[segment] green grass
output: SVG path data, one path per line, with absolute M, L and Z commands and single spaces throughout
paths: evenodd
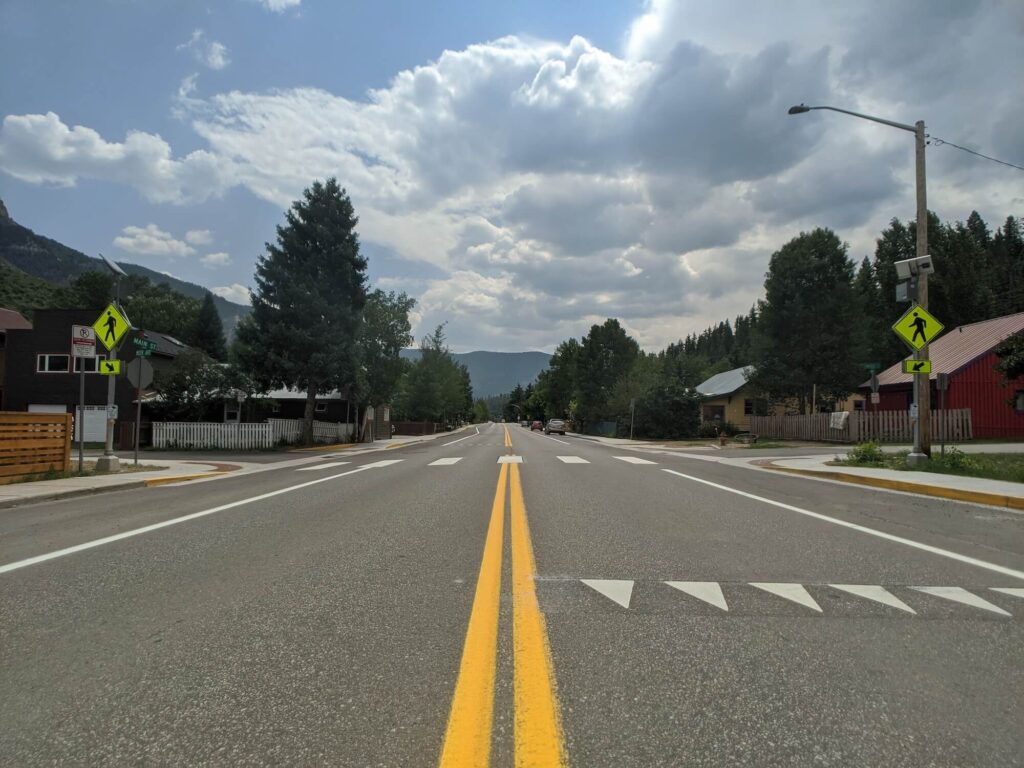
M 939 450 L 933 450 L 931 459 L 918 466 L 910 466 L 907 461 L 908 452 L 884 453 L 875 444 L 865 444 L 853 447 L 846 460 L 837 459 L 834 464 L 842 466 L 872 467 L 905 471 L 919 471 L 1024 483 L 1024 453 L 977 453 L 967 454 L 955 447 L 947 448 L 944 456 Z

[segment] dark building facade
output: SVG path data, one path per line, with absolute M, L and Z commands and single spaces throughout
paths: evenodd
M 17 411 L 74 412 L 79 401 L 80 364 L 85 366 L 86 439 L 90 440 L 90 414 L 100 415 L 107 403 L 108 377 L 98 372 L 99 362 L 107 358 L 107 351 L 97 343 L 97 358 L 75 358 L 72 354 L 72 325 L 91 326 L 98 316 L 96 310 L 37 310 L 34 314 L 32 329 L 7 331 L 3 387 L 5 410 Z M 132 337 L 142 336 L 157 343 L 157 347 L 149 358 L 155 373 L 169 366 L 185 346 L 171 337 L 156 332 L 130 329 L 118 349 L 118 358 L 123 360 L 122 368 L 136 356 Z M 119 421 L 134 421 L 136 392 L 123 372 L 115 380 L 115 399 Z

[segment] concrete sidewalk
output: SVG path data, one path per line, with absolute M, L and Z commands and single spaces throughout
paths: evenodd
M 246 453 L 225 453 L 223 457 L 211 458 L 207 456 L 197 460 L 161 458 L 157 453 L 143 452 L 139 464 L 159 467 L 155 470 L 35 481 L 0 485 L 0 509 L 32 503 L 120 490 L 182 482 L 202 482 L 228 475 L 249 474 L 300 466 L 320 461 L 327 455 L 356 455 L 396 449 L 422 442 L 449 437 L 457 438 L 460 433 L 475 434 L 473 426 L 425 436 L 398 436 L 369 443 L 316 446 L 290 451 L 284 454 L 281 460 L 272 462 L 253 462 L 245 460 Z M 123 452 L 119 458 L 123 467 L 132 466 L 131 452 Z M 86 457 L 93 461 L 99 453 L 91 452 Z

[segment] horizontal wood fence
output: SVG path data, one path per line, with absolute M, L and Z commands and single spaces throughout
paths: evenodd
M 836 421 L 831 414 L 750 416 L 750 432 L 761 438 L 853 443 L 868 442 L 913 442 L 913 422 L 908 411 L 854 411 L 848 413 L 841 428 L 834 428 Z M 972 439 L 971 409 L 958 409 L 941 412 L 933 411 L 931 415 L 932 441 L 959 442 Z
M 412 436 L 419 436 L 432 435 L 439 431 L 441 425 L 427 421 L 422 422 L 404 421 L 392 421 L 391 424 L 395 435 Z
M 152 444 L 154 448 L 191 448 L 252 450 L 272 448 L 275 444 L 271 425 L 267 423 L 246 423 L 152 422 Z
M 70 455 L 73 425 L 71 413 L 56 414 L 14 412 L 0 412 L 0 484 L 9 483 L 27 475 L 44 473 L 49 471 L 66 472 L 70 470 Z

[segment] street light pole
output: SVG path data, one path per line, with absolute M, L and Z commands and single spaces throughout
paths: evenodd
M 915 176 L 917 212 L 916 217 L 916 257 L 928 256 L 928 215 L 927 208 L 925 159 L 926 137 L 924 121 L 918 121 L 913 125 L 904 124 L 844 109 L 828 106 L 809 106 L 801 104 L 789 108 L 788 114 L 792 115 L 805 113 L 814 110 L 827 110 L 845 114 L 907 131 L 915 135 Z M 908 457 L 908 464 L 917 464 L 927 460 L 931 453 L 930 376 L 914 376 L 913 380 L 914 401 L 918 412 L 914 434 L 914 450 Z M 928 309 L 928 273 L 921 273 L 917 279 L 917 302 L 924 310 Z M 916 360 L 928 359 L 928 345 L 913 353 Z

